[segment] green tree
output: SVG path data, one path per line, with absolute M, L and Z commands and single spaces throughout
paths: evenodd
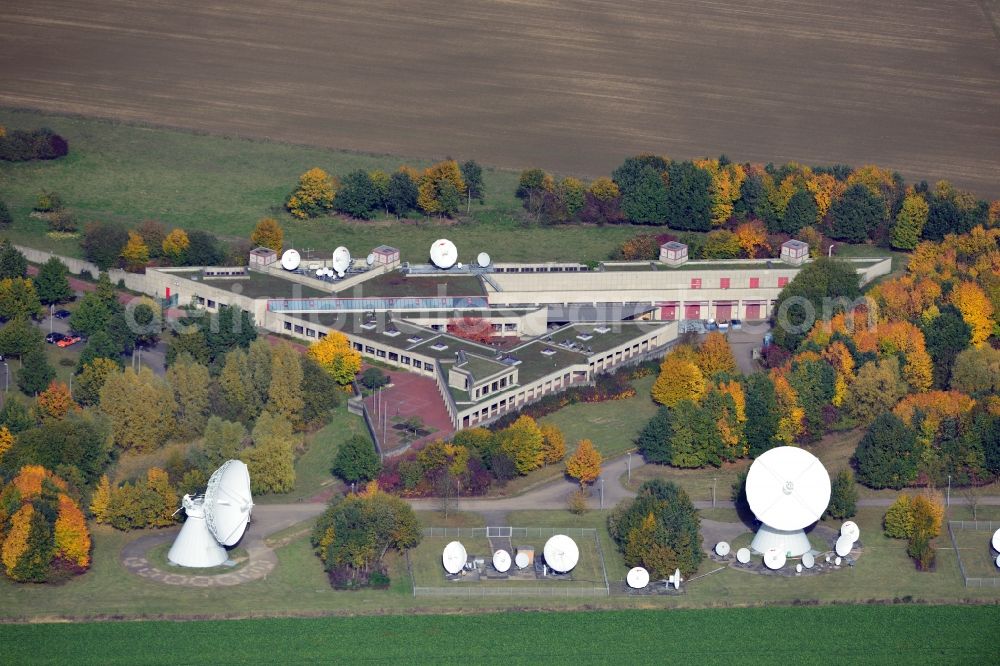
M 48 469 L 55 469 L 70 465 L 81 473 L 86 484 L 96 481 L 109 461 L 110 443 L 108 427 L 104 420 L 89 412 L 69 413 L 64 419 L 51 419 L 18 434 L 14 446 L 0 458 L 0 468 L 7 477 L 12 477 L 25 465 L 40 465 Z
M 833 481 L 831 489 L 831 498 L 825 514 L 837 519 L 844 519 L 852 517 L 856 514 L 856 506 L 858 495 L 853 476 L 850 470 L 841 470 Z
M 884 218 L 886 209 L 884 200 L 870 191 L 865 185 L 858 183 L 848 188 L 842 197 L 833 201 L 830 207 L 831 226 L 829 236 L 835 239 L 855 243 L 861 243 L 870 238 L 873 232 Z
M 23 254 L 13 246 L 9 239 L 3 239 L 0 243 L 0 280 L 5 279 L 24 278 L 27 274 L 27 261 Z
M 916 194 L 906 195 L 891 231 L 891 246 L 897 249 L 910 250 L 915 248 L 920 241 L 923 230 L 928 220 L 929 208 L 927 201 L 921 196 Z
M 334 203 L 334 208 L 339 212 L 361 219 L 371 219 L 380 203 L 381 198 L 373 180 L 369 174 L 362 170 L 356 170 L 343 177 L 341 186 L 337 193 Z
M 389 210 L 398 217 L 405 215 L 416 209 L 418 192 L 417 185 L 409 175 L 402 171 L 397 171 L 390 176 L 386 198 Z
M 31 325 L 25 317 L 18 317 L 9 322 L 0 329 L 0 353 L 5 357 L 18 357 L 23 358 L 31 349 L 43 349 L 44 344 L 43 335 L 37 327 Z
M 299 439 L 294 433 L 291 423 L 285 417 L 265 411 L 258 418 L 251 435 L 253 446 L 242 451 L 241 457 L 248 467 L 253 493 L 282 493 L 292 491 L 295 483 L 294 452 Z
M 199 461 L 198 466 L 207 473 L 211 473 L 227 460 L 238 458 L 240 451 L 248 437 L 247 429 L 240 423 L 225 420 L 213 414 L 207 421 L 202 442 L 201 453 L 203 460 Z
M 367 388 L 371 390 L 377 389 L 388 384 L 390 380 L 388 376 L 379 368 L 374 367 L 370 367 L 363 372 L 360 379 L 360 383 Z
M 94 335 L 99 331 L 106 331 L 114 313 L 106 301 L 99 296 L 97 292 L 90 292 L 83 297 L 71 316 L 69 322 L 72 329 L 80 332 L 89 337 Z
M 816 321 L 825 316 L 833 316 L 851 306 L 860 295 L 860 278 L 853 265 L 839 260 L 821 257 L 803 267 L 797 275 L 779 294 L 775 307 L 775 326 L 773 333 L 775 343 L 790 351 L 794 351 Z
M 739 238 L 733 232 L 723 229 L 708 232 L 702 251 L 703 258 L 708 259 L 732 259 L 737 258 L 741 255 L 742 248 L 739 242 Z
M 19 317 L 38 317 L 43 311 L 33 281 L 29 278 L 5 278 L 0 281 L 0 317 L 7 319 L 13 319 Z
M 35 286 L 41 303 L 47 305 L 66 302 L 72 298 L 73 292 L 69 284 L 67 267 L 57 257 L 52 257 L 40 267 L 39 272 L 35 280 Z
M 696 468 L 708 465 L 719 466 L 722 462 L 724 446 L 716 425 L 718 416 L 710 406 L 704 408 L 689 400 L 682 400 L 673 408 L 672 421 L 673 433 L 670 442 L 672 453 L 671 466 L 683 468 Z
M 0 201 L 0 229 L 7 228 L 12 224 L 13 219 L 11 214 L 6 204 L 2 201 Z
M 696 231 L 708 231 L 711 227 L 711 196 L 710 191 L 712 183 L 711 175 L 706 171 L 699 168 L 689 161 L 671 163 L 668 168 L 668 182 L 666 206 L 666 219 L 671 228 Z
M 303 374 L 302 387 L 303 403 L 302 416 L 303 422 L 310 427 L 320 426 L 328 422 L 332 416 L 333 411 L 341 404 L 344 393 L 333 377 L 323 370 L 321 366 L 308 356 L 302 356 L 302 363 Z
M 745 431 L 751 457 L 756 457 L 781 443 L 776 439 L 780 415 L 774 385 L 769 376 L 763 373 L 754 373 L 744 379 L 744 387 L 746 419 Z
M 247 358 L 247 354 L 243 349 L 238 348 L 226 354 L 224 364 L 218 378 L 218 384 L 221 392 L 226 401 L 235 412 L 239 414 L 242 420 L 249 421 L 254 420 L 259 414 L 263 407 L 263 403 L 254 384 Z
M 169 339 L 165 356 L 167 366 L 171 365 L 180 354 L 187 353 L 197 362 L 206 365 L 210 362 L 210 352 L 204 335 L 199 329 L 178 334 L 174 333 Z
M 628 220 L 635 223 L 654 224 L 662 224 L 668 214 L 667 197 L 667 189 L 659 172 L 651 166 L 647 165 L 639 172 L 637 180 L 632 187 L 622 190 L 622 210 Z
M 775 230 L 793 235 L 797 234 L 802 228 L 815 224 L 817 220 L 818 211 L 814 195 L 807 190 L 801 189 L 795 192 L 790 199 L 787 207 L 780 223 Z
M 898 358 L 888 357 L 877 361 L 869 361 L 860 368 L 848 391 L 844 406 L 848 413 L 861 424 L 866 425 L 870 424 L 881 414 L 890 410 L 907 392 L 907 387 L 901 378 Z
M 80 243 L 86 259 L 96 265 L 100 271 L 105 271 L 117 265 L 121 252 L 128 240 L 128 232 L 120 226 L 99 222 L 94 222 L 86 226 Z
M 920 327 L 925 337 L 926 349 L 933 362 L 933 382 L 935 388 L 942 389 L 949 386 L 953 367 L 958 354 L 971 343 L 971 329 L 957 309 L 952 304 L 941 308 L 939 315 L 931 320 L 921 322 Z
M 200 435 L 206 424 L 209 408 L 209 373 L 206 367 L 197 363 L 189 354 L 181 354 L 166 372 L 166 379 L 172 389 L 176 408 L 174 415 L 177 436 L 183 439 L 190 439 Z
M 302 394 L 303 373 L 299 352 L 293 347 L 285 342 L 274 347 L 272 354 L 271 378 L 265 410 L 285 418 L 297 429 L 302 426 L 302 413 L 304 402 Z
M 647 463 L 666 465 L 671 463 L 673 455 L 671 440 L 673 436 L 672 419 L 671 410 L 667 407 L 661 407 L 639 434 L 635 443 Z
M 987 346 L 979 348 L 972 348 L 962 351 L 956 358 L 951 379 L 951 388 L 978 397 L 987 397 L 991 395 L 1000 395 L 1000 350 Z
M 884 517 L 883 522 L 884 531 L 885 535 L 891 538 L 909 538 L 912 532 L 913 526 L 913 519 L 911 507 L 911 499 L 909 495 L 904 494 L 900 494 L 887 511 Z
M 890 411 L 877 417 L 858 445 L 853 460 L 859 481 L 870 488 L 890 488 L 899 489 L 912 483 L 916 478 L 919 460 L 919 451 L 915 432 Z
M 792 371 L 787 379 L 798 395 L 798 405 L 804 409 L 805 431 L 802 436 L 804 441 L 817 441 L 825 431 L 823 408 L 831 404 L 834 396 L 835 370 L 825 361 L 811 361 L 801 362 L 797 361 L 792 363 Z
M 100 410 L 110 421 L 114 444 L 124 451 L 149 452 L 163 445 L 174 431 L 176 406 L 172 389 L 165 381 L 156 377 L 149 368 L 144 367 L 137 373 L 127 368 L 124 373 L 109 375 L 101 389 L 99 402 Z
M 741 185 L 740 196 L 734 204 L 734 214 L 739 219 L 758 219 L 766 222 L 769 226 L 773 225 L 776 217 L 771 203 L 769 199 L 761 176 L 758 172 L 750 170 Z
M 333 463 L 332 473 L 348 483 L 365 482 L 375 479 L 381 471 L 382 466 L 373 444 L 369 439 L 360 435 L 353 435 L 339 447 Z
M 22 366 L 17 372 L 17 384 L 21 391 L 27 395 L 35 395 L 45 390 L 55 377 L 55 371 L 48 362 L 45 352 L 41 347 L 35 347 L 26 352 L 22 358 Z
M 188 246 L 183 255 L 184 264 L 193 266 L 215 266 L 223 262 L 225 258 L 225 249 L 213 234 L 201 230 L 185 230 L 188 240 Z
M 36 424 L 36 420 L 27 406 L 15 395 L 11 395 L 3 400 L 3 405 L 0 409 L 0 425 L 6 427 L 9 431 L 15 435 L 34 427 Z
M 514 423 L 499 434 L 499 450 L 513 460 L 519 474 L 525 474 L 542 466 L 544 459 L 544 437 L 536 422 L 530 416 L 521 416 Z
M 92 406 L 99 404 L 100 391 L 108 377 L 122 371 L 117 361 L 104 357 L 95 357 L 84 363 L 74 381 L 73 396 L 78 403 L 85 406 Z
M 473 160 L 468 160 L 460 165 L 460 169 L 462 177 L 466 185 L 467 205 L 467 213 L 471 206 L 471 202 L 474 198 L 481 204 L 485 201 L 485 188 L 483 178 L 483 174 L 481 166 Z

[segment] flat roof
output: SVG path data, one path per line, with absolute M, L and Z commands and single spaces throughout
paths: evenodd
M 234 286 L 239 285 L 239 294 L 251 298 L 266 298 L 329 297 L 331 293 L 280 277 L 255 271 L 247 271 L 245 276 L 224 278 L 202 277 L 202 269 L 195 269 L 189 272 L 173 271 L 172 274 L 180 276 L 198 283 L 203 283 L 212 287 L 234 292 Z
M 486 293 L 478 276 L 472 275 L 433 273 L 435 274 L 405 274 L 398 270 L 394 270 L 363 281 L 356 285 L 339 291 L 335 295 L 343 298 L 366 297 L 364 298 L 393 297 L 481 296 Z

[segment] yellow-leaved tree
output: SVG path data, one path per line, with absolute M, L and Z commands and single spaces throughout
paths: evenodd
M 91 539 L 86 524 L 86 520 L 78 505 L 67 494 L 60 494 L 58 498 L 58 512 L 54 527 L 54 536 L 56 555 L 78 567 L 85 568 L 90 565 L 90 555 Z
M 77 409 L 67 385 L 61 382 L 52 381 L 47 389 L 38 395 L 36 402 L 36 410 L 41 420 L 58 420 L 64 418 L 69 411 Z
M 182 263 L 186 253 L 190 245 L 189 237 L 183 229 L 175 228 L 165 237 L 162 243 L 162 248 L 164 255 L 176 264 Z
M 273 218 L 268 217 L 260 220 L 251 234 L 250 239 L 252 244 L 256 247 L 264 247 L 269 248 L 280 254 L 283 247 L 283 231 L 279 223 Z
M 107 475 L 102 475 L 92 497 L 90 507 L 90 511 L 97 522 L 102 523 L 107 522 L 108 510 L 112 494 L 112 490 L 109 479 Z
M 954 287 L 950 295 L 950 300 L 961 313 L 964 320 L 969 326 L 971 330 L 971 344 L 977 347 L 981 347 L 992 333 L 994 325 L 992 318 L 993 314 L 993 306 L 987 295 L 975 282 L 962 282 Z
M 602 460 L 602 456 L 589 439 L 583 439 L 578 442 L 576 450 L 566 461 L 566 473 L 572 478 L 578 480 L 582 487 L 593 483 L 600 476 Z
M 149 260 L 149 249 L 145 243 L 141 235 L 131 230 L 128 234 L 128 239 L 121 253 L 121 257 L 124 261 L 128 271 L 138 271 L 145 267 Z
M 682 400 L 699 401 L 705 390 L 705 382 L 704 375 L 695 363 L 678 353 L 672 353 L 665 357 L 660 367 L 660 373 L 651 390 L 653 400 L 660 404 L 672 407 Z
M 542 466 L 545 458 L 543 433 L 534 419 L 526 415 L 522 415 L 510 426 L 501 431 L 498 436 L 500 451 L 512 460 L 519 474 L 525 474 Z
M 710 332 L 698 348 L 698 355 L 696 363 L 705 377 L 710 377 L 718 373 L 724 373 L 733 374 L 737 372 L 737 365 L 731 348 L 725 335 L 718 332 Z
M 321 169 L 316 167 L 301 174 L 298 187 L 289 198 L 285 206 L 293 216 L 302 219 L 317 216 L 332 209 L 338 186 L 338 182 Z
M 544 444 L 544 460 L 545 464 L 552 464 L 557 463 L 562 460 L 566 452 L 565 440 L 562 432 L 558 427 L 550 424 L 542 424 L 541 428 Z
M 350 384 L 361 368 L 361 354 L 351 348 L 350 342 L 344 334 L 336 331 L 331 332 L 308 348 L 307 354 L 330 374 L 339 385 L 346 386 Z
M 6 425 L 0 426 L 0 461 L 2 461 L 4 454 L 14 445 L 14 437 Z

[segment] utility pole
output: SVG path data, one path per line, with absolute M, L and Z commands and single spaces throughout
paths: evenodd
M 630 484 L 631 482 L 631 467 L 630 463 L 631 457 L 631 452 L 627 452 L 627 456 L 628 482 Z
M 712 507 L 716 509 L 716 486 L 717 478 L 713 478 L 712 499 Z
M 600 507 L 603 511 L 604 507 L 604 480 L 601 476 L 600 483 L 601 481 L 600 490 Z
M 950 496 L 951 480 L 951 476 L 949 473 L 948 478 L 948 486 L 946 504 L 947 507 L 950 507 Z

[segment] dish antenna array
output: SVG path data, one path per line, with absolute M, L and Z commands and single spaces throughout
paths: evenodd
M 807 569 L 812 569 L 815 565 L 815 557 L 810 551 L 802 555 L 802 565 Z
M 748 564 L 751 559 L 751 552 L 749 548 L 742 547 L 738 550 L 736 555 L 738 563 L 744 564 Z
M 754 538 L 750 548 L 762 554 L 772 550 L 797 558 L 812 549 L 803 529 L 818 521 L 829 503 L 831 492 L 830 478 L 824 466 L 814 455 L 798 447 L 780 446 L 769 450 L 757 458 L 751 466 L 746 479 L 746 491 L 750 508 L 762 524 Z
M 785 565 L 787 560 L 785 553 L 775 548 L 770 548 L 764 553 L 763 562 L 768 569 L 775 570 L 781 569 Z
M 577 565 L 579 558 L 579 549 L 574 540 L 566 535 L 557 534 L 549 538 L 543 549 L 543 555 L 547 566 L 557 573 L 566 573 L 570 571 Z
M 492 559 L 494 568 L 501 573 L 505 573 L 511 568 L 511 559 L 510 555 L 506 550 L 500 549 L 495 552 Z
M 458 574 L 465 567 L 468 557 L 465 547 L 459 541 L 453 541 L 446 545 L 442 554 L 442 561 L 445 569 L 450 575 Z
M 480 252 L 477 257 L 477 263 L 480 268 L 487 268 L 491 263 L 491 259 L 489 254 L 485 252 Z
M 649 572 L 644 567 L 634 567 L 627 572 L 626 581 L 629 587 L 633 589 L 643 589 L 648 585 L 650 578 Z
M 294 249 L 287 249 L 282 255 L 280 261 L 282 268 L 288 271 L 293 271 L 297 269 L 301 262 L 301 257 L 298 251 Z
M 430 258 L 432 263 L 438 268 L 447 270 L 455 266 L 457 259 L 457 249 L 454 243 L 447 239 L 439 239 L 433 243 L 430 249 Z
M 722 541 L 716 544 L 715 553 L 720 557 L 726 557 L 730 552 L 731 548 L 729 542 Z
M 339 246 L 334 251 L 332 255 L 332 267 L 339 277 L 343 278 L 346 272 L 350 267 L 352 262 L 352 258 L 348 249 L 343 246 Z
M 530 563 L 530 558 L 527 553 L 522 551 L 517 553 L 515 557 L 515 563 L 518 569 L 525 569 Z
M 219 566 L 228 560 L 228 554 L 224 547 L 235 545 L 245 532 L 253 506 L 248 468 L 241 460 L 228 460 L 213 473 L 209 480 L 205 494 L 198 496 L 184 495 L 182 502 L 187 518 L 168 553 L 168 560 L 178 566 L 201 568 Z

